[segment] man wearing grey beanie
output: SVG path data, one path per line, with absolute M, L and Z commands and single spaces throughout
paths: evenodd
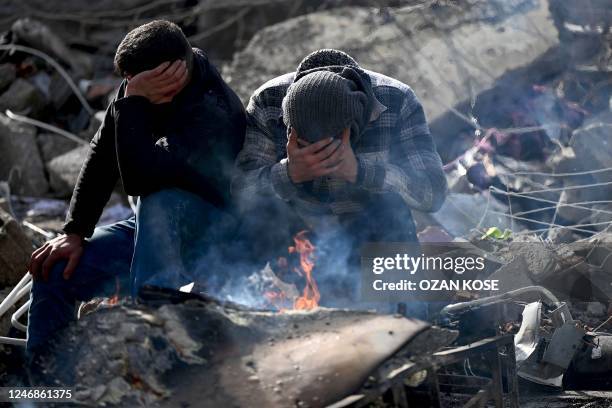
M 253 254 L 256 262 L 268 261 L 281 254 L 295 233 L 303 229 L 309 229 L 318 241 L 328 246 L 343 244 L 354 257 L 364 242 L 417 242 L 411 209 L 429 212 L 439 209 L 445 198 L 447 186 L 440 158 L 433 143 L 422 107 L 411 88 L 399 81 L 378 73 L 362 69 L 352 57 L 339 50 L 324 49 L 312 53 L 301 62 L 296 72 L 277 77 L 263 85 L 252 95 L 247 108 L 247 129 L 244 147 L 235 162 L 239 171 L 232 185 L 232 192 L 243 215 L 243 251 Z

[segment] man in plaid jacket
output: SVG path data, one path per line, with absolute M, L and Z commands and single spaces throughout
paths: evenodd
M 417 240 L 411 209 L 432 212 L 440 208 L 446 195 L 447 185 L 440 158 L 435 148 L 421 104 L 410 87 L 385 75 L 361 69 L 352 57 L 338 50 L 325 49 L 312 53 L 301 62 L 297 71 L 270 80 L 253 93 L 247 108 L 247 128 L 244 146 L 236 161 L 239 172 L 232 184 L 232 193 L 244 215 L 243 230 L 246 237 L 244 250 L 266 259 L 283 251 L 294 234 L 301 229 L 309 229 L 319 240 L 334 237 L 331 242 L 341 242 L 355 252 L 363 242 L 404 242 Z

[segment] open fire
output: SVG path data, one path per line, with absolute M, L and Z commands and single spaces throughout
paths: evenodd
M 320 299 L 320 293 L 316 282 L 313 276 L 313 271 L 315 267 L 315 255 L 316 247 L 307 237 L 308 231 L 304 230 L 299 232 L 293 237 L 294 245 L 288 248 L 289 254 L 299 254 L 299 267 L 292 268 L 292 271 L 300 277 L 304 282 L 304 287 L 301 295 L 292 299 L 292 297 L 283 285 L 276 284 L 274 289 L 265 292 L 264 296 L 275 308 L 281 312 L 291 309 L 296 310 L 310 310 L 318 307 Z M 287 263 L 286 258 L 281 258 L 278 263 L 283 265 Z M 289 304 L 293 299 L 293 305 Z

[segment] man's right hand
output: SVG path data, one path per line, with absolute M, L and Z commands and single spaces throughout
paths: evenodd
M 298 136 L 294 129 L 291 130 L 287 146 L 288 168 L 289 177 L 295 183 L 300 183 L 310 181 L 320 177 L 332 174 L 340 168 L 342 155 L 344 147 L 339 139 L 327 138 L 311 144 L 305 147 L 300 147 L 298 143 Z
M 132 77 L 128 77 L 128 81 L 125 92 L 125 96 L 137 95 L 147 98 L 151 103 L 156 104 L 169 102 L 185 84 L 188 78 L 188 71 L 185 61 L 177 60 L 172 63 L 168 62 L 163 63 L 151 70 L 144 71 Z
M 67 265 L 63 272 L 63 279 L 69 279 L 76 267 L 83 252 L 83 238 L 76 234 L 69 234 L 54 238 L 46 243 L 32 254 L 29 266 L 29 270 L 34 279 L 39 279 L 48 280 L 50 271 L 56 262 L 63 260 L 67 260 Z

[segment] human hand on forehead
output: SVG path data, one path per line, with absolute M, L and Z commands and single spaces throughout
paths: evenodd
M 290 179 L 295 183 L 300 183 L 313 180 L 319 177 L 328 176 L 335 176 L 353 182 L 356 180 L 356 175 L 357 169 L 356 160 L 350 144 L 350 131 L 347 127 L 342 133 L 342 139 L 330 137 L 312 143 L 300 138 L 295 130 L 291 128 L 289 139 L 287 146 L 288 170 Z
M 145 97 L 152 103 L 157 104 L 170 102 L 174 97 L 185 85 L 188 79 L 188 69 L 184 60 L 177 60 L 173 62 L 167 61 L 162 63 L 155 68 L 151 70 L 144 71 L 134 76 L 128 75 L 127 78 L 128 82 L 125 92 L 125 96 L 137 95 Z

